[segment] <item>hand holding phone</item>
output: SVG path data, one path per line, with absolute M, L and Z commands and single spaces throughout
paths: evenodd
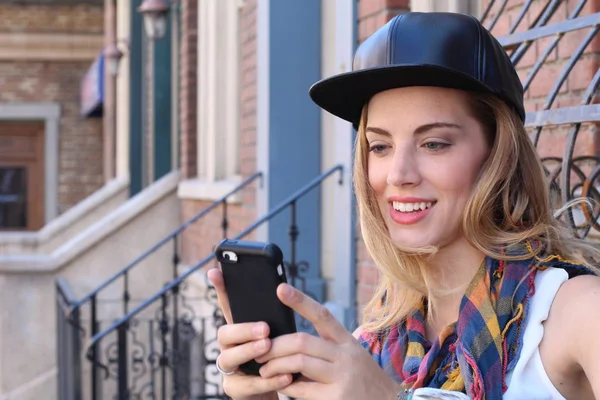
M 233 323 L 247 323 L 265 321 L 269 327 L 269 338 L 273 339 L 279 336 L 296 332 L 295 318 L 293 310 L 281 302 L 276 293 L 278 285 L 287 281 L 283 261 L 283 254 L 279 247 L 273 243 L 255 242 L 225 239 L 215 247 L 215 255 L 221 266 L 225 288 L 227 293 Z M 243 364 L 239 368 L 242 372 L 252 375 L 259 375 L 260 364 L 252 360 Z
M 276 400 L 280 397 L 276 393 L 288 386 L 292 381 L 292 374 L 277 374 L 267 377 L 257 376 L 250 374 L 238 373 L 238 366 L 247 362 L 258 358 L 264 355 L 272 349 L 272 341 L 268 338 L 269 330 L 266 322 L 234 324 L 231 315 L 228 296 L 224 284 L 222 271 L 218 268 L 211 268 L 207 274 L 215 289 L 219 306 L 227 323 L 218 328 L 217 340 L 220 352 L 216 361 L 224 371 L 231 371 L 235 373 L 222 376 L 224 392 L 231 398 L 237 399 L 268 400 Z

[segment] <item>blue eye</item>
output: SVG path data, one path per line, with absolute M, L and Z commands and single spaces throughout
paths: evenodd
M 429 150 L 434 151 L 438 151 L 449 146 L 449 144 L 438 142 L 427 142 L 429 143 L 425 143 L 423 146 Z
M 380 153 L 387 149 L 390 146 L 380 144 L 378 145 L 374 145 L 369 147 L 369 152 L 378 153 Z

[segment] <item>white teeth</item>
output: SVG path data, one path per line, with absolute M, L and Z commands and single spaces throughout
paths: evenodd
M 393 204 L 393 208 L 397 211 L 402 212 L 411 212 L 415 211 L 424 210 L 431 207 L 433 204 L 433 202 L 426 202 L 410 203 L 406 203 L 394 201 L 392 204 Z

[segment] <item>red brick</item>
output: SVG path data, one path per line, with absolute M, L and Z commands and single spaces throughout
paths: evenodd
M 182 0 L 181 5 L 182 20 L 181 35 L 181 52 L 180 73 L 182 81 L 180 92 L 181 156 L 181 170 L 184 178 L 192 178 L 196 176 L 197 172 L 197 68 L 197 1 L 191 0 Z
M 64 212 L 99 188 L 102 184 L 102 118 L 82 118 L 79 114 L 79 91 L 81 78 L 92 62 L 0 62 L 0 83 L 2 87 L 0 94 L 0 102 L 55 102 L 61 105 L 61 117 L 59 125 L 59 175 L 58 179 L 59 213 Z M 92 34 L 102 33 L 104 29 L 104 12 L 102 7 L 97 5 L 45 5 L 0 4 L 0 17 L 3 31 L 19 33 L 30 32 Z

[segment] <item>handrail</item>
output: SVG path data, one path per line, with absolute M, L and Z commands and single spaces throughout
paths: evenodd
M 69 306 L 77 302 L 76 297 L 70 286 L 64 278 L 58 277 L 55 282 L 55 285 L 63 300 Z
M 179 286 L 185 279 L 214 259 L 214 252 L 210 255 L 189 269 L 183 274 L 164 286 L 161 290 L 151 296 L 145 301 L 109 326 L 102 331 L 91 337 L 90 341 L 88 345 L 87 358 L 91 359 L 90 350 L 94 349 L 96 345 L 100 340 L 113 331 L 119 328 L 136 315 L 148 307 L 175 287 Z M 303 187 L 298 190 L 272 210 L 233 238 L 234 240 L 238 240 L 253 232 L 260 225 L 276 216 L 288 206 L 294 203 L 301 197 L 318 185 L 336 171 L 340 172 L 339 184 L 343 184 L 343 173 L 344 167 L 342 164 L 338 164 L 315 178 Z
M 72 305 L 69 315 L 78 309 L 97 295 L 102 290 L 115 281 L 126 274 L 136 265 L 152 254 L 179 234 L 184 230 L 221 204 L 227 201 L 228 198 L 247 186 L 258 178 L 262 178 L 262 172 L 256 172 L 243 181 L 233 189 L 188 220 L 149 249 L 136 258 L 121 270 L 110 277 L 87 295 Z

